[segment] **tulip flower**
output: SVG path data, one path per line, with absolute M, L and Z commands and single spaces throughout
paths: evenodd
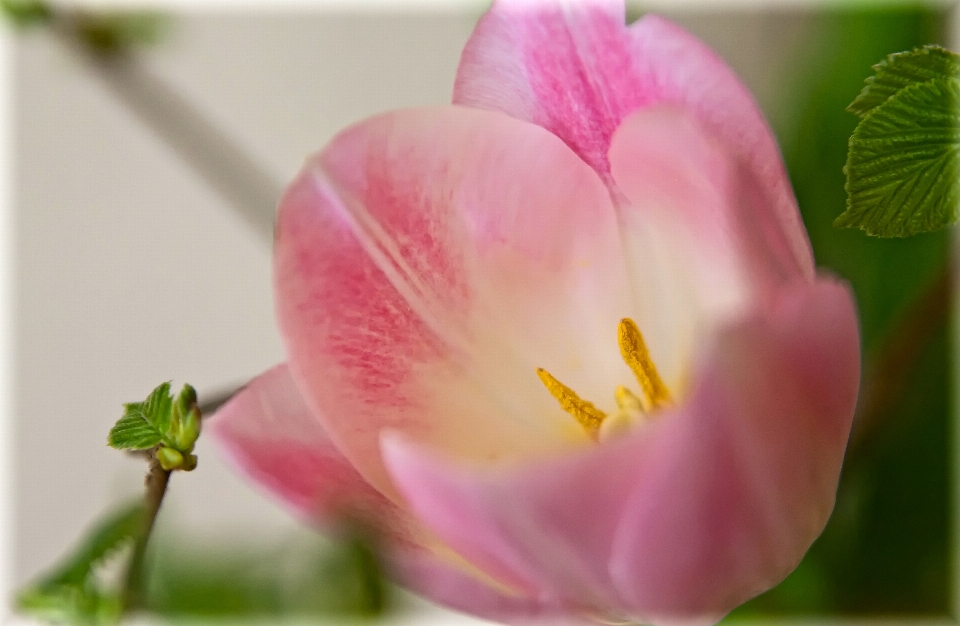
M 320 527 L 346 515 L 380 531 L 391 573 L 403 584 L 447 606 L 501 621 L 714 623 L 736 606 L 780 582 L 799 562 L 831 514 L 859 386 L 860 356 L 855 308 L 847 285 L 818 272 L 775 140 L 749 91 L 711 50 L 676 25 L 651 14 L 626 27 L 621 1 L 542 3 L 501 0 L 482 18 L 463 52 L 451 105 L 389 112 L 347 128 L 307 163 L 280 201 L 274 252 L 276 310 L 289 361 L 254 380 L 214 417 L 212 426 L 238 467 Z

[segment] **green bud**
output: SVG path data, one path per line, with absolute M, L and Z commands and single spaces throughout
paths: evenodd
M 185 385 L 174 402 L 168 436 L 170 441 L 177 450 L 186 453 L 191 452 L 200 433 L 201 425 L 201 416 L 197 404 L 197 395 L 195 389 L 189 385 Z
M 197 467 L 198 461 L 197 455 L 189 454 L 184 458 L 182 469 L 184 471 L 193 471 Z
M 183 467 L 184 463 L 184 457 L 176 450 L 163 446 L 156 451 L 156 457 L 162 468 L 167 471 L 171 471 Z M 192 465 L 196 465 L 195 457 Z
M 183 422 L 182 437 L 184 446 L 182 449 L 187 452 L 192 452 L 194 445 L 200 434 L 202 426 L 202 419 L 201 414 L 198 408 L 194 407 L 187 415 Z
M 185 384 L 176 399 L 176 404 L 181 407 L 184 415 L 197 404 L 197 394 L 195 389 L 189 384 Z

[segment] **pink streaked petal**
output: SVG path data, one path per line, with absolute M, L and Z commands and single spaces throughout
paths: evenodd
M 415 525 L 406 514 L 363 479 L 332 443 L 318 419 L 306 405 L 285 364 L 280 364 L 254 379 L 217 412 L 209 421 L 207 427 L 240 470 L 291 506 L 306 521 L 324 528 L 350 521 L 368 522 L 393 540 L 408 541 Z
M 772 214 L 778 232 L 768 228 L 767 234 L 784 239 L 786 250 L 782 261 L 787 271 L 797 271 L 810 279 L 815 274 L 812 251 L 782 159 L 777 142 L 754 98 L 733 70 L 704 43 L 679 26 L 656 15 L 648 14 L 630 26 L 630 50 L 637 74 L 651 81 L 658 95 L 649 104 L 660 102 L 685 107 L 697 116 L 704 125 L 744 161 L 766 208 Z
M 811 286 L 791 288 L 781 295 L 773 310 L 720 335 L 702 372 L 696 393 L 657 437 L 656 445 L 648 450 L 648 471 L 632 495 L 614 542 L 611 565 L 614 582 L 628 605 L 651 619 L 675 619 L 698 615 L 721 616 L 744 601 L 780 582 L 797 565 L 831 514 L 856 400 L 860 370 L 857 319 L 849 288 L 826 278 Z
M 612 398 L 610 385 L 631 376 L 616 354 L 615 331 L 619 318 L 630 314 L 630 297 L 617 221 L 607 190 L 594 171 L 544 129 L 494 113 L 458 107 L 400 111 L 373 118 L 345 131 L 308 164 L 281 201 L 275 245 L 275 282 L 278 317 L 295 379 L 342 451 L 370 482 L 389 495 L 393 488 L 380 460 L 379 433 L 386 428 L 462 457 L 486 460 L 552 453 L 570 446 L 571 439 L 587 442 L 582 430 L 543 389 L 534 370 L 543 366 L 584 393 Z
M 650 100 L 653 95 L 635 72 L 630 54 L 628 35 L 624 27 L 624 7 L 622 1 L 553 2 L 521 0 L 498 0 L 478 24 L 463 51 L 454 89 L 453 103 L 501 112 L 540 125 L 557 135 L 588 163 L 604 175 L 607 171 L 607 149 L 610 138 L 624 115 Z
M 784 578 L 821 530 L 831 509 L 856 397 L 860 363 L 856 320 L 848 288 L 823 279 L 812 286 L 802 284 L 784 291 L 774 310 L 721 335 L 714 350 L 707 354 L 693 393 L 686 403 L 626 438 L 549 463 L 535 463 L 493 474 L 442 460 L 421 447 L 393 438 L 384 441 L 385 456 L 395 481 L 417 516 L 464 557 L 483 567 L 494 564 L 551 590 L 563 606 L 666 623 L 710 623 L 749 597 Z
M 639 109 L 659 104 L 672 104 L 690 110 L 708 129 L 738 153 L 755 179 L 778 232 L 770 234 L 785 241 L 785 254 L 780 261 L 788 272 L 814 277 L 813 257 L 775 138 L 751 94 L 731 69 L 710 48 L 678 26 L 655 15 L 648 15 L 626 28 L 622 1 L 573 3 L 501 0 L 482 18 L 463 52 L 454 90 L 453 103 L 501 112 L 543 126 L 561 138 L 610 184 L 608 150 L 615 131 L 625 117 Z

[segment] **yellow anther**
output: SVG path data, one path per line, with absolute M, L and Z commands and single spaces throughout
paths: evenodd
M 647 409 L 656 409 L 670 403 L 671 399 L 669 391 L 663 382 L 652 360 L 642 335 L 636 323 L 631 318 L 625 318 L 620 321 L 618 332 L 618 338 L 621 354 L 627 365 L 631 368 L 643 391 L 648 404 Z
M 602 421 L 606 418 L 606 414 L 598 409 L 590 402 L 583 400 L 571 389 L 559 381 L 544 369 L 538 368 L 537 373 L 544 385 L 550 393 L 559 403 L 562 409 L 577 419 L 588 433 L 595 437 Z

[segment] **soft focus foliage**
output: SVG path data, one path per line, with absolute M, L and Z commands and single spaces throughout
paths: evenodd
M 25 613 L 52 622 L 96 626 L 113 624 L 118 621 L 122 605 L 122 579 L 134 543 L 140 535 L 143 527 L 143 505 L 138 502 L 119 509 L 106 517 L 81 540 L 75 552 L 59 567 L 36 583 L 21 591 L 16 600 L 17 608 Z M 104 574 L 107 569 L 112 570 L 114 575 Z
M 308 539 L 295 536 L 287 537 L 273 549 L 226 546 L 218 550 L 173 537 L 160 537 L 150 564 L 143 608 L 156 614 L 177 618 L 237 618 L 246 616 L 277 619 L 370 618 L 383 614 L 391 605 L 390 593 L 370 540 L 361 533 L 349 533 L 332 540 Z

